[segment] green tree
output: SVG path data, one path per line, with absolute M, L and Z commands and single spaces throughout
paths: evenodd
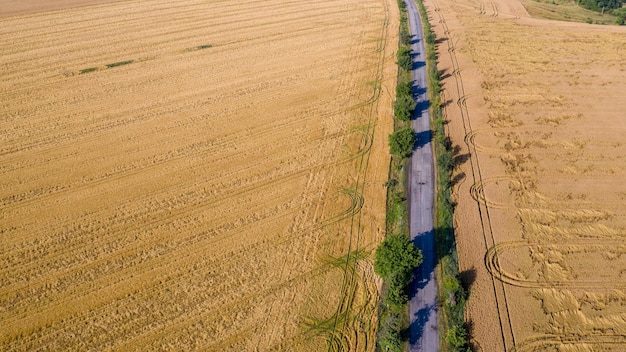
M 454 325 L 447 331 L 445 339 L 448 344 L 453 347 L 455 351 L 463 351 L 467 344 L 467 334 L 466 329 L 462 326 Z
M 408 46 L 404 45 L 401 45 L 397 53 L 397 62 L 399 67 L 406 71 L 410 71 L 412 65 L 411 50 Z
M 398 120 L 405 121 L 409 121 L 416 106 L 416 103 L 410 95 L 402 95 L 397 97 L 394 103 L 394 115 Z
M 405 289 L 410 281 L 410 277 L 403 277 L 403 273 L 397 273 L 392 275 L 390 280 L 388 282 L 388 290 L 386 299 L 389 304 L 393 306 L 399 307 L 403 305 L 408 302 L 408 296 Z
M 410 120 L 412 113 L 416 106 L 415 102 L 412 95 L 412 83 L 409 78 L 407 73 L 406 75 L 400 75 L 399 80 L 396 86 L 396 99 L 394 103 L 394 116 L 398 119 L 404 121 Z
M 398 234 L 394 234 L 386 237 L 377 249 L 375 255 L 374 271 L 377 275 L 390 282 L 395 281 L 393 285 L 408 284 L 412 275 L 414 269 L 422 263 L 423 257 L 421 252 L 410 240 L 407 235 Z
M 620 9 L 613 10 L 612 14 L 616 16 L 617 16 L 617 18 L 615 23 L 619 25 L 624 25 L 626 20 L 626 8 L 618 8 Z
M 375 255 L 374 271 L 388 283 L 388 290 L 386 298 L 387 303 L 391 306 L 400 307 L 408 301 L 408 296 L 406 293 L 406 288 L 410 281 L 414 271 L 423 261 L 423 257 L 421 252 L 410 240 L 407 235 L 397 234 L 393 234 L 385 238 L 385 239 L 377 249 Z
M 411 154 L 416 141 L 415 132 L 412 128 L 408 127 L 399 130 L 389 135 L 389 142 L 390 150 L 391 154 L 402 158 L 407 157 Z

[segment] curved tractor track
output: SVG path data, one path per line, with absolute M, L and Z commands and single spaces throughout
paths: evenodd
M 466 103 L 468 96 L 465 89 L 461 72 L 462 70 L 456 55 L 456 47 L 452 38 L 451 32 L 447 24 L 438 2 L 436 0 L 432 0 L 434 11 L 437 17 L 437 23 L 442 26 L 443 32 L 447 37 L 445 41 L 452 65 L 452 71 L 455 82 L 455 94 L 458 98 L 456 102 L 462 119 L 462 125 L 466 136 L 465 143 L 469 151 L 469 162 L 471 170 L 471 176 L 473 184 L 478 185 L 483 184 L 483 177 L 477 151 L 474 144 L 471 143 L 472 137 L 475 133 L 473 129 L 470 114 Z M 503 282 L 498 280 L 492 276 L 491 283 L 495 299 L 500 333 L 503 345 L 506 351 L 515 346 L 515 341 L 508 304 L 507 294 Z M 480 187 L 472 187 L 472 196 L 477 200 L 477 204 L 480 221 L 482 235 L 486 251 L 496 245 L 493 230 L 489 208 L 485 202 L 479 200 L 485 200 L 484 189 Z M 494 16 L 497 16 L 497 7 L 493 6 L 494 12 Z M 495 256 L 497 262 L 497 252 Z M 444 107 L 444 112 L 447 107 Z

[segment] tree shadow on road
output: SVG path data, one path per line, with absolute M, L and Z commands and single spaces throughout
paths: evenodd
M 431 314 L 437 314 L 436 309 L 437 309 L 436 305 L 428 305 L 418 311 L 415 315 L 410 317 L 411 321 L 409 328 L 408 334 L 403 334 L 404 336 L 408 335 L 408 339 L 410 344 L 416 344 L 423 335 L 425 329 L 437 329 L 437 325 L 427 325 L 427 323 Z
M 429 247 L 428 243 L 434 243 L 435 239 L 435 234 L 434 229 L 416 235 L 413 239 L 413 244 L 417 247 L 423 249 L 424 261 L 417 269 L 409 286 L 409 299 L 415 298 L 418 292 L 425 289 L 428 284 L 434 284 L 435 275 L 436 253 L 433 248 L 432 250 L 424 250 L 424 247 Z M 437 328 L 436 326 L 432 327 L 428 324 L 432 314 L 437 315 L 437 303 L 428 304 L 421 308 L 414 314 L 410 316 L 410 324 L 408 332 L 405 336 L 408 336 L 410 344 L 415 344 L 423 335 L 426 329 Z
M 425 130 L 427 131 L 423 131 L 415 133 L 416 141 L 413 150 L 419 149 L 423 147 L 432 141 L 433 136 L 432 135 L 432 131 L 430 130 Z

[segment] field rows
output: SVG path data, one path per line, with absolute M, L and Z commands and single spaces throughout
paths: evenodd
M 0 239 L 0 350 L 256 350 L 281 349 L 316 350 L 328 348 L 328 333 L 343 337 L 344 349 L 372 350 L 372 323 L 378 292 L 368 253 L 380 237 L 373 224 L 359 225 L 362 211 L 371 219 L 382 219 L 384 208 L 372 207 L 370 197 L 384 200 L 384 188 L 370 186 L 366 177 L 386 175 L 385 153 L 379 151 L 370 170 L 370 159 L 381 118 L 378 109 L 386 67 L 394 66 L 394 55 L 387 47 L 390 4 L 379 0 L 355 1 L 210 1 L 151 0 L 118 2 L 0 19 L 0 69 Z M 331 319 L 335 313 L 352 317 L 350 322 L 339 322 L 327 333 L 303 322 Z M 349 255 L 360 250 L 367 255 Z
M 494 156 L 500 160 L 499 168 L 492 167 L 491 176 L 483 179 L 473 189 L 474 198 L 487 206 L 494 219 L 515 218 L 518 226 L 494 225 L 498 240 L 486 253 L 485 264 L 492 275 L 506 284 L 507 298 L 513 332 L 513 351 L 568 350 L 575 346 L 585 346 L 583 350 L 613 350 L 626 336 L 626 321 L 621 303 L 600 297 L 611 292 L 621 293 L 626 288 L 624 252 L 626 214 L 623 207 L 625 190 L 620 181 L 626 167 L 621 137 L 623 128 L 618 117 L 625 104 L 614 102 L 610 97 L 623 86 L 615 78 L 623 75 L 623 61 L 614 48 L 625 34 L 586 32 L 582 29 L 546 32 L 539 28 L 527 27 L 523 32 L 513 26 L 503 26 L 498 35 L 481 36 L 479 31 L 471 31 L 469 42 L 478 49 L 473 54 L 485 79 L 482 86 L 488 113 L 484 122 L 490 127 L 474 133 L 465 140 L 479 150 L 482 157 Z M 501 40 L 508 34 L 520 41 L 503 47 Z M 600 39 L 604 44 L 588 56 Z M 607 69 L 601 73 L 594 69 L 600 64 Z M 579 99 L 592 95 L 593 101 Z M 503 176 L 492 176 L 501 169 Z M 485 28 L 495 24 L 486 22 Z M 541 339 L 544 334 L 553 337 Z
M 556 22 L 532 19 L 517 10 L 522 5 L 513 0 L 490 2 L 430 0 L 439 41 L 440 63 L 444 79 L 443 95 L 448 130 L 458 161 L 454 176 L 456 200 L 455 228 L 461 270 L 470 292 L 466 318 L 472 325 L 472 346 L 479 351 L 616 351 L 623 347 L 626 336 L 626 324 L 623 295 L 626 284 L 625 242 L 626 224 L 624 177 L 626 166 L 622 116 L 626 107 L 618 92 L 623 91 L 626 68 L 622 50 L 626 32 L 623 28 Z

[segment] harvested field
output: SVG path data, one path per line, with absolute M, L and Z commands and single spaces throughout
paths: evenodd
M 531 18 L 518 1 L 510 0 L 490 2 L 437 0 L 426 0 L 432 22 L 440 41 L 438 47 L 440 66 L 444 80 L 443 98 L 449 135 L 456 149 L 458 166 L 454 176 L 456 206 L 455 221 L 461 274 L 471 291 L 466 317 L 473 337 L 472 342 L 476 351 L 622 351 L 626 345 L 626 239 L 626 157 L 624 114 L 626 101 L 622 96 L 626 89 L 626 28 L 559 22 Z
M 0 19 L 0 96 L 0 302 L 0 351 L 65 350 L 302 350 L 373 350 L 379 282 L 373 273 L 371 252 L 384 235 L 385 187 L 389 162 L 386 139 L 392 125 L 391 101 L 395 86 L 398 13 L 394 2 L 383 0 L 245 1 L 145 0 L 116 2 Z

